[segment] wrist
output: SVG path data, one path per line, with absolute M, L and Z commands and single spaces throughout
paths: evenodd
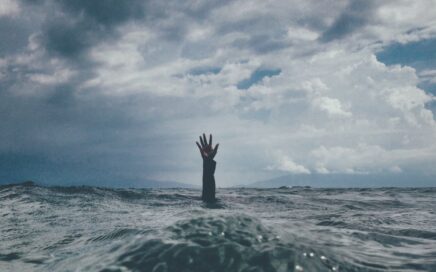
M 212 159 L 207 159 L 207 158 L 203 160 L 203 170 L 204 174 L 209 175 L 213 175 L 215 171 L 216 166 L 216 162 Z

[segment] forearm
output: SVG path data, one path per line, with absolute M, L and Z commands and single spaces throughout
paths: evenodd
M 205 201 L 215 201 L 215 183 L 214 174 L 216 166 L 216 162 L 213 160 L 208 159 L 204 159 L 203 162 L 203 186 L 202 199 Z

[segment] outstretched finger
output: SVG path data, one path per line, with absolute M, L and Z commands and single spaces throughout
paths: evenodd
M 199 137 L 201 145 L 202 149 L 203 148 L 206 146 L 204 142 L 203 141 L 202 137 L 200 135 Z
M 212 148 L 212 134 L 210 134 L 209 140 L 209 144 Z
M 213 150 L 212 155 L 212 157 L 216 157 L 215 156 L 218 150 L 219 144 L 220 143 L 218 143 Z
M 203 158 L 203 151 L 199 143 L 197 141 L 196 143 L 199 149 L 201 155 Z
M 203 133 L 203 138 L 205 146 L 207 146 L 208 145 L 205 133 Z

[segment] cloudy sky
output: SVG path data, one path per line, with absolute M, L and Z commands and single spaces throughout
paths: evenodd
M 436 0 L 336 1 L 222 1 L 174 1 L 0 0 L 0 181 L 11 181 L 28 179 L 57 184 L 79 183 L 100 184 L 126 180 L 171 180 L 196 184 L 201 183 L 201 159 L 195 143 L 200 133 L 213 133 L 215 141 L 220 143 L 216 176 L 219 186 L 243 184 L 288 174 L 347 173 L 354 175 L 385 173 L 423 173 L 436 176 L 436 99 Z

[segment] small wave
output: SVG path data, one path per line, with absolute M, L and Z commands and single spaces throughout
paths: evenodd
M 184 239 L 204 245 L 226 242 L 231 242 L 245 246 L 250 246 L 263 240 L 267 241 L 273 237 L 273 234 L 261 224 L 259 220 L 250 217 L 239 215 L 240 216 L 222 217 L 215 218 L 213 217 L 204 217 L 196 218 L 186 221 L 180 222 L 174 226 L 170 227 L 170 231 L 175 234 L 171 237 L 177 240 Z
M 401 229 L 397 230 L 390 230 L 389 233 L 396 235 L 410 237 L 421 238 L 425 239 L 436 240 L 436 232 L 428 231 L 424 230 L 410 229 Z
M 63 246 L 68 245 L 72 243 L 81 237 L 83 236 L 79 234 L 75 234 L 77 235 L 67 235 L 65 236 L 60 240 L 44 248 L 44 249 L 49 250 L 55 249 Z
M 168 239 L 153 239 L 137 242 L 124 249 L 114 264 L 110 265 L 111 268 L 122 270 L 126 269 L 134 271 L 291 271 L 297 268 L 306 267 L 308 271 L 325 270 L 332 268 L 331 263 L 327 262 L 325 257 L 308 259 L 302 254 L 303 250 L 296 245 L 283 243 L 273 231 L 267 228 L 257 219 L 243 215 L 235 216 L 221 216 L 217 218 L 207 217 L 201 217 L 179 222 L 168 228 L 169 234 Z
M 93 242 L 102 241 L 113 240 L 123 238 L 127 236 L 136 235 L 140 235 L 145 234 L 151 232 L 146 230 L 130 229 L 118 229 L 110 232 L 106 234 L 101 235 L 88 239 L 88 242 Z
M 2 254 L 0 252 L 0 261 L 11 261 L 15 260 L 20 259 L 22 254 L 18 252 L 10 252 L 12 253 Z
M 347 223 L 340 221 L 330 220 L 326 220 L 317 223 L 318 226 L 332 226 L 340 228 L 353 228 L 348 224 Z
M 417 245 L 421 244 L 421 243 L 411 239 L 406 239 L 403 237 L 396 236 L 379 232 L 356 232 L 356 231 L 351 233 L 352 236 L 361 240 L 366 241 L 374 241 L 384 246 L 399 246 L 407 244 L 412 245 Z

